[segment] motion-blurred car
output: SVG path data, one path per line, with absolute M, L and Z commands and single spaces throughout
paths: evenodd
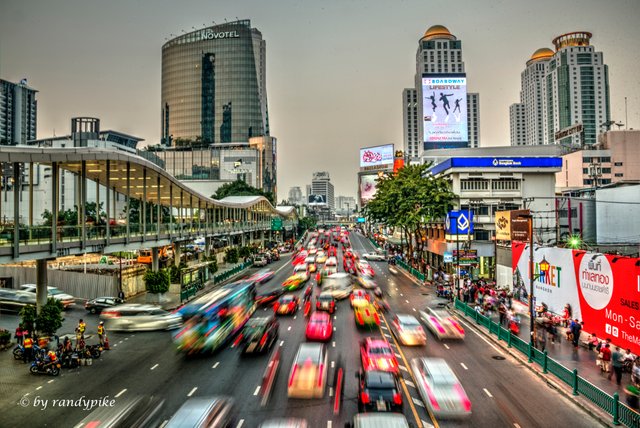
M 374 252 L 370 253 L 367 253 L 363 255 L 363 258 L 367 260 L 374 261 L 384 261 L 387 259 L 386 258 L 383 254 Z
M 88 415 L 81 421 L 74 426 L 74 428 L 103 428 L 126 427 L 140 427 L 148 428 L 155 427 L 162 423 L 161 412 L 165 400 L 151 396 L 135 396 L 133 397 L 124 397 L 120 400 L 115 400 L 111 406 L 99 406 Z
M 403 402 L 401 389 L 398 380 L 394 374 L 390 372 L 374 370 L 364 372 L 360 371 L 355 374 L 359 384 L 358 403 L 358 412 L 365 412 L 375 411 L 382 412 L 388 411 L 402 413 Z
M 268 305 L 278 300 L 284 293 L 284 289 L 278 289 L 273 291 L 259 294 L 255 296 L 255 301 L 258 306 L 263 306 Z
M 302 263 L 295 266 L 293 270 L 293 274 L 295 275 L 297 274 L 304 278 L 304 281 L 307 281 L 310 277 L 309 271 L 308 267 L 306 263 Z
M 366 306 L 371 303 L 370 299 L 368 295 L 367 296 L 357 295 L 350 299 L 350 303 L 352 308 L 356 308 Z
M 262 353 L 266 352 L 272 347 L 279 335 L 279 323 L 273 315 L 269 317 L 261 317 L 249 319 L 243 328 L 239 336 L 238 343 L 238 347 L 241 348 L 243 354 L 256 353 Z
M 388 342 L 382 339 L 368 337 L 361 343 L 360 348 L 361 360 L 364 371 L 377 370 L 391 372 L 397 374 L 399 373 L 399 366 L 393 351 Z
M 296 266 L 300 264 L 304 264 L 304 262 L 307 256 L 308 256 L 308 252 L 305 250 L 301 250 L 300 252 L 295 255 L 294 255 L 292 263 L 295 267 Z
M 326 253 L 323 251 L 319 251 L 316 257 L 315 263 L 318 264 L 323 264 L 326 262 L 327 258 Z
M 7 311 L 18 312 L 26 306 L 30 305 L 35 306 L 36 304 L 36 297 L 34 293 L 18 290 L 0 288 L 0 309 Z
M 356 262 L 356 266 L 357 272 L 361 275 L 365 275 L 370 277 L 374 277 L 375 275 L 374 269 L 369 264 L 366 260 L 357 260 Z
M 259 267 L 263 267 L 267 265 L 268 263 L 268 261 L 265 255 L 256 255 L 255 257 L 254 255 L 253 266 Z
M 301 289 L 306 280 L 304 274 L 300 273 L 295 273 L 297 274 L 292 275 L 285 280 L 282 284 L 283 289 L 287 291 L 293 291 Z
M 354 319 L 357 327 L 362 327 L 360 328 L 369 327 L 367 328 L 375 327 L 380 325 L 380 319 L 377 311 L 374 305 L 370 303 L 365 304 L 360 306 L 354 306 Z
M 325 344 L 307 342 L 300 344 L 291 369 L 289 377 L 287 395 L 291 398 L 323 398 L 325 389 L 328 368 L 327 365 L 327 354 Z
M 333 331 L 333 326 L 330 315 L 325 312 L 313 312 L 307 324 L 305 336 L 307 340 L 314 341 L 327 341 L 331 339 Z
M 333 315 L 336 309 L 336 301 L 332 294 L 326 292 L 320 294 L 316 299 L 316 310 L 321 311 L 326 311 Z
M 262 284 L 268 282 L 274 276 L 274 272 L 270 269 L 262 269 L 249 277 L 248 280 L 254 282 L 258 284 Z
M 464 339 L 465 335 L 465 331 L 459 322 L 445 310 L 436 310 L 429 308 L 425 308 L 427 309 L 419 311 L 420 317 L 425 324 L 439 340 L 446 339 Z
M 317 268 L 315 260 L 316 260 L 316 257 L 314 256 L 308 256 L 305 260 L 305 264 L 307 265 L 307 269 L 309 273 L 313 273 L 316 272 Z
M 309 426 L 307 420 L 303 419 L 295 418 L 279 418 L 275 419 L 270 419 L 263 422 L 258 428 L 308 428 Z
M 329 292 L 338 300 L 344 299 L 348 297 L 351 293 L 353 289 L 353 281 L 350 275 L 342 272 L 339 272 L 326 277 L 322 280 L 322 292 Z
M 366 289 L 373 289 L 377 287 L 378 286 L 377 284 L 370 276 L 366 275 L 359 275 L 358 278 L 358 282 L 360 286 Z
M 125 303 L 122 299 L 115 297 L 97 297 L 99 298 L 92 299 L 85 302 L 85 309 L 91 313 L 94 314 L 102 312 L 104 309 L 113 307 Z
M 393 333 L 403 345 L 408 345 L 410 346 L 415 345 L 419 346 L 426 345 L 426 335 L 419 321 L 413 315 L 398 314 L 393 317 L 391 325 L 391 329 Z
M 237 409 L 234 400 L 229 397 L 191 397 L 182 405 L 163 428 L 186 428 L 235 427 L 237 424 Z
M 48 298 L 53 298 L 58 301 L 61 302 L 65 310 L 75 305 L 75 297 L 62 291 L 55 287 L 49 286 L 48 285 L 47 290 Z M 20 286 L 20 290 L 25 291 L 36 294 L 36 284 L 25 284 Z
M 365 299 L 369 302 L 371 300 L 370 295 L 366 291 L 358 289 L 354 289 L 356 290 L 353 290 L 350 296 L 351 305 L 353 308 L 354 304 L 353 303 L 355 299 Z
M 177 314 L 170 313 L 157 306 L 140 304 L 124 304 L 103 310 L 99 318 L 105 322 L 105 327 L 107 331 L 137 331 L 160 330 L 166 330 L 178 328 L 182 325 L 182 317 Z
M 299 308 L 299 297 L 289 294 L 285 294 L 274 304 L 274 312 L 278 315 L 288 315 L 295 314 Z
M 345 428 L 411 428 L 405 416 L 399 413 L 390 413 L 392 412 L 384 413 L 379 412 L 377 413 L 360 413 L 355 415 L 352 421 L 345 423 Z
M 417 385 L 419 392 L 424 403 L 436 417 L 452 417 L 469 416 L 471 413 L 471 403 L 465 391 L 454 373 L 444 359 L 438 358 L 415 358 L 411 360 L 411 366 Z

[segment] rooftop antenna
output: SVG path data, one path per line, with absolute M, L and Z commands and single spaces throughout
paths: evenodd
M 224 18 L 225 23 L 227 23 L 228 22 L 226 18 Z
M 621 127 L 626 125 L 622 123 L 614 123 L 614 126 L 615 124 L 618 128 L 619 131 Z

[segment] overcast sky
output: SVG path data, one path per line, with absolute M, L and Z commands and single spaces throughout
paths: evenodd
M 71 116 L 99 116 L 102 129 L 113 129 L 138 136 L 155 145 L 160 139 L 161 46 L 170 35 L 237 18 L 250 20 L 267 41 L 267 91 L 272 135 L 278 138 L 278 200 L 286 199 L 290 186 L 310 184 L 312 171 L 329 171 L 338 195 L 357 195 L 358 148 L 389 143 L 402 147 L 402 89 L 413 85 L 417 45 L 425 30 L 435 24 L 445 25 L 462 43 L 469 91 L 480 92 L 481 146 L 509 145 L 509 105 L 519 101 L 520 74 L 531 54 L 540 47 L 552 47 L 551 39 L 563 33 L 580 30 L 593 32 L 593 44 L 609 66 L 612 120 L 625 122 L 625 96 L 628 100 L 628 126 L 640 128 L 640 0 L 404 0 L 341 0 L 333 1 L 257 0 L 209 1 L 139 0 L 0 0 L 0 77 L 15 82 L 27 77 L 29 85 L 38 90 L 38 138 L 69 133 Z

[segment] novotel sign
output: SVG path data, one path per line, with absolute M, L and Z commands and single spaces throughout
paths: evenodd
M 202 40 L 224 39 L 227 38 L 239 38 L 240 36 L 237 31 L 231 31 L 215 32 L 211 30 L 203 30 L 200 34 Z

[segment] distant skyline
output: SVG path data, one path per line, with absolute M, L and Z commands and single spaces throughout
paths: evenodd
M 625 124 L 625 96 L 628 103 L 628 128 L 640 128 L 640 55 L 636 54 L 640 32 L 640 2 L 636 0 L 599 1 L 583 0 L 520 2 L 499 0 L 419 1 L 348 0 L 315 2 L 292 0 L 266 2 L 243 0 L 219 4 L 209 1 L 58 0 L 26 0 L 3 3 L 0 19 L 0 78 L 16 82 L 27 77 L 29 85 L 38 90 L 38 138 L 68 134 L 71 116 L 99 116 L 102 128 L 119 130 L 145 139 L 147 145 L 160 142 L 160 78 L 161 46 L 172 36 L 228 20 L 249 19 L 266 40 L 266 70 L 271 134 L 278 139 L 278 201 L 288 198 L 289 187 L 310 184 L 313 171 L 329 171 L 336 195 L 357 196 L 358 148 L 391 143 L 402 148 L 402 89 L 413 86 L 418 41 L 428 27 L 438 24 L 446 26 L 461 42 L 470 92 L 480 92 L 481 146 L 509 145 L 509 104 L 519 102 L 520 74 L 532 53 L 540 47 L 552 47 L 552 38 L 571 31 L 592 31 L 592 45 L 604 54 L 604 62 L 610 67 L 611 119 Z

